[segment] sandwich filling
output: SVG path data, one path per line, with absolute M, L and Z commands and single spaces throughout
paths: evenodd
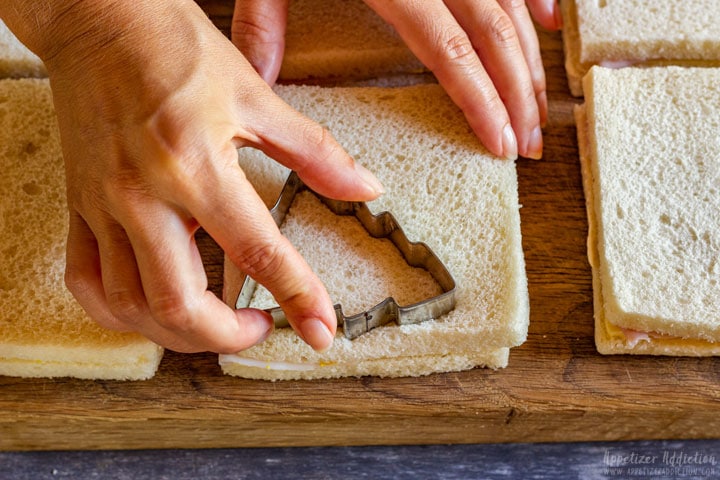
M 266 369 L 268 370 L 291 371 L 309 371 L 336 364 L 333 362 L 306 362 L 302 363 L 296 362 L 274 361 L 267 361 L 244 357 L 237 355 L 227 354 L 219 356 L 219 365 L 224 366 L 231 364 L 235 364 L 246 367 Z

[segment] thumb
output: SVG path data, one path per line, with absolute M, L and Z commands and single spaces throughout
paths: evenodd
M 339 200 L 358 201 L 368 201 L 376 198 L 384 193 L 384 188 L 378 179 L 349 155 L 326 128 L 293 108 L 272 92 L 270 95 L 257 95 L 250 99 L 254 104 L 251 110 L 254 115 L 240 114 L 240 122 L 252 132 L 251 139 L 247 139 L 242 143 L 259 149 L 267 155 L 289 168 L 296 171 L 303 181 L 311 188 L 322 195 Z
M 281 65 L 284 51 L 288 4 L 289 0 L 236 0 L 231 30 L 232 43 L 238 48 L 268 84 L 272 85 L 277 80 Z

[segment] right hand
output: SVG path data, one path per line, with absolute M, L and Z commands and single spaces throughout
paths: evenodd
M 376 0 L 364 0 L 368 5 L 393 26 L 411 50 L 435 75 L 448 94 L 463 111 L 471 127 L 483 144 L 495 155 L 506 158 L 515 158 L 518 154 L 531 158 L 541 158 L 543 145 L 541 127 L 547 119 L 546 83 L 537 36 L 530 14 L 545 28 L 556 29 L 562 25 L 557 0 Z M 282 62 L 289 0 L 236 0 L 233 22 L 233 41 L 270 84 L 275 82 Z
M 356 164 L 324 128 L 287 106 L 258 75 L 237 49 L 215 28 L 193 0 L 167 2 L 88 0 L 69 4 L 47 27 L 41 40 L 27 32 L 32 18 L 4 16 L 47 63 L 59 123 L 66 171 L 70 224 L 67 252 L 67 285 L 85 310 L 100 324 L 112 329 L 137 331 L 166 348 L 185 352 L 206 351 L 234 353 L 261 341 L 272 329 L 272 320 L 267 313 L 253 309 L 233 310 L 208 291 L 207 279 L 193 234 L 201 225 L 240 269 L 265 286 L 275 296 L 296 332 L 318 351 L 330 347 L 336 328 L 335 314 L 326 289 L 291 244 L 283 237 L 237 163 L 237 147 L 255 147 L 297 172 L 308 185 L 324 195 L 340 199 L 363 201 L 378 197 L 382 188 L 374 176 Z

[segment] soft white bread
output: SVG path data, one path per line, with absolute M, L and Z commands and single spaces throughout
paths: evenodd
M 47 79 L 0 80 L 0 161 L 2 165 L 0 209 L 0 249 L 3 268 L 0 272 L 0 375 L 31 377 L 55 377 L 64 376 L 105 379 L 145 379 L 154 375 L 162 355 L 162 349 L 138 335 L 108 331 L 100 327 L 87 316 L 65 287 L 63 280 L 68 216 L 66 203 L 64 171 L 57 124 L 53 108 L 50 88 Z
M 713 0 L 690 0 L 678 2 L 660 2 L 649 0 L 561 0 L 563 19 L 563 37 L 565 52 L 565 65 L 571 92 L 575 96 L 582 96 L 582 79 L 592 65 L 612 66 L 645 65 L 720 66 L 720 6 L 720 2 Z
M 361 0 L 295 0 L 289 3 L 285 52 L 279 76 L 280 80 L 301 80 L 333 77 L 360 79 L 402 73 L 418 73 L 424 71 L 424 67 L 405 45 L 393 28 L 373 11 Z
M 296 108 L 325 125 L 355 159 L 375 173 L 385 186 L 386 194 L 369 204 L 372 212 L 391 211 L 411 241 L 425 241 L 447 267 L 457 283 L 457 308 L 441 318 L 416 325 L 380 327 L 350 342 L 339 331 L 332 348 L 321 354 L 310 349 L 290 329 L 278 329 L 266 342 L 233 356 L 258 362 L 254 369 L 231 362 L 232 357 L 222 357 L 224 372 L 258 378 L 312 378 L 357 375 L 402 376 L 469 368 L 471 363 L 497 368 L 507 365 L 507 348 L 521 344 L 526 337 L 529 317 L 528 296 L 521 241 L 515 163 L 490 157 L 470 130 L 462 114 L 437 84 L 395 88 L 334 88 L 279 86 L 277 92 Z M 407 289 L 402 288 L 402 277 L 415 274 L 402 262 L 396 266 L 386 258 L 378 259 L 364 251 L 364 232 L 353 231 L 337 218 L 318 211 L 312 215 L 300 209 L 282 230 L 289 236 L 309 227 L 296 244 L 325 283 L 334 301 L 355 310 L 365 310 L 390 295 L 415 301 L 426 295 L 421 288 L 428 280 L 413 276 Z M 275 202 L 288 171 L 255 150 L 240 150 L 240 163 L 269 206 Z M 234 305 L 241 277 L 235 268 L 226 261 L 225 299 Z M 273 366 L 298 363 L 314 366 L 311 370 L 279 371 Z M 383 269 L 391 271 L 395 280 L 374 281 Z M 297 230 L 293 221 L 305 223 Z
M 39 77 L 46 77 L 47 73 L 44 64 L 39 58 L 20 42 L 0 18 L 0 78 Z
M 593 67 L 585 79 L 586 103 L 575 110 L 589 224 L 588 253 L 593 275 L 596 346 L 604 354 L 622 353 L 700 356 L 720 354 L 720 216 L 716 205 L 720 178 L 720 113 L 716 101 L 720 92 L 720 69 L 668 67 L 611 69 Z

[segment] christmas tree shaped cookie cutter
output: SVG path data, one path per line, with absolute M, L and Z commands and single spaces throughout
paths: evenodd
M 402 255 L 408 265 L 425 269 L 439 285 L 442 291 L 440 294 L 408 305 L 399 305 L 391 296 L 376 305 L 363 312 L 349 316 L 343 315 L 342 306 L 338 304 L 334 306 L 338 323 L 343 326 L 344 335 L 349 339 L 354 339 L 377 327 L 394 322 L 398 325 L 416 324 L 432 319 L 436 319 L 451 311 L 455 305 L 455 282 L 449 271 L 429 247 L 424 242 L 411 242 L 407 237 L 393 215 L 388 212 L 373 214 L 364 202 L 352 202 L 330 199 L 315 192 L 305 185 L 294 170 L 289 176 L 276 203 L 270 212 L 277 225 L 281 226 L 297 194 L 307 190 L 317 197 L 336 215 L 354 215 L 371 237 L 389 239 Z M 257 285 L 253 279 L 247 275 L 236 300 L 236 308 L 244 308 L 249 305 Z M 276 328 L 290 326 L 281 308 L 276 307 L 265 310 L 273 316 Z

